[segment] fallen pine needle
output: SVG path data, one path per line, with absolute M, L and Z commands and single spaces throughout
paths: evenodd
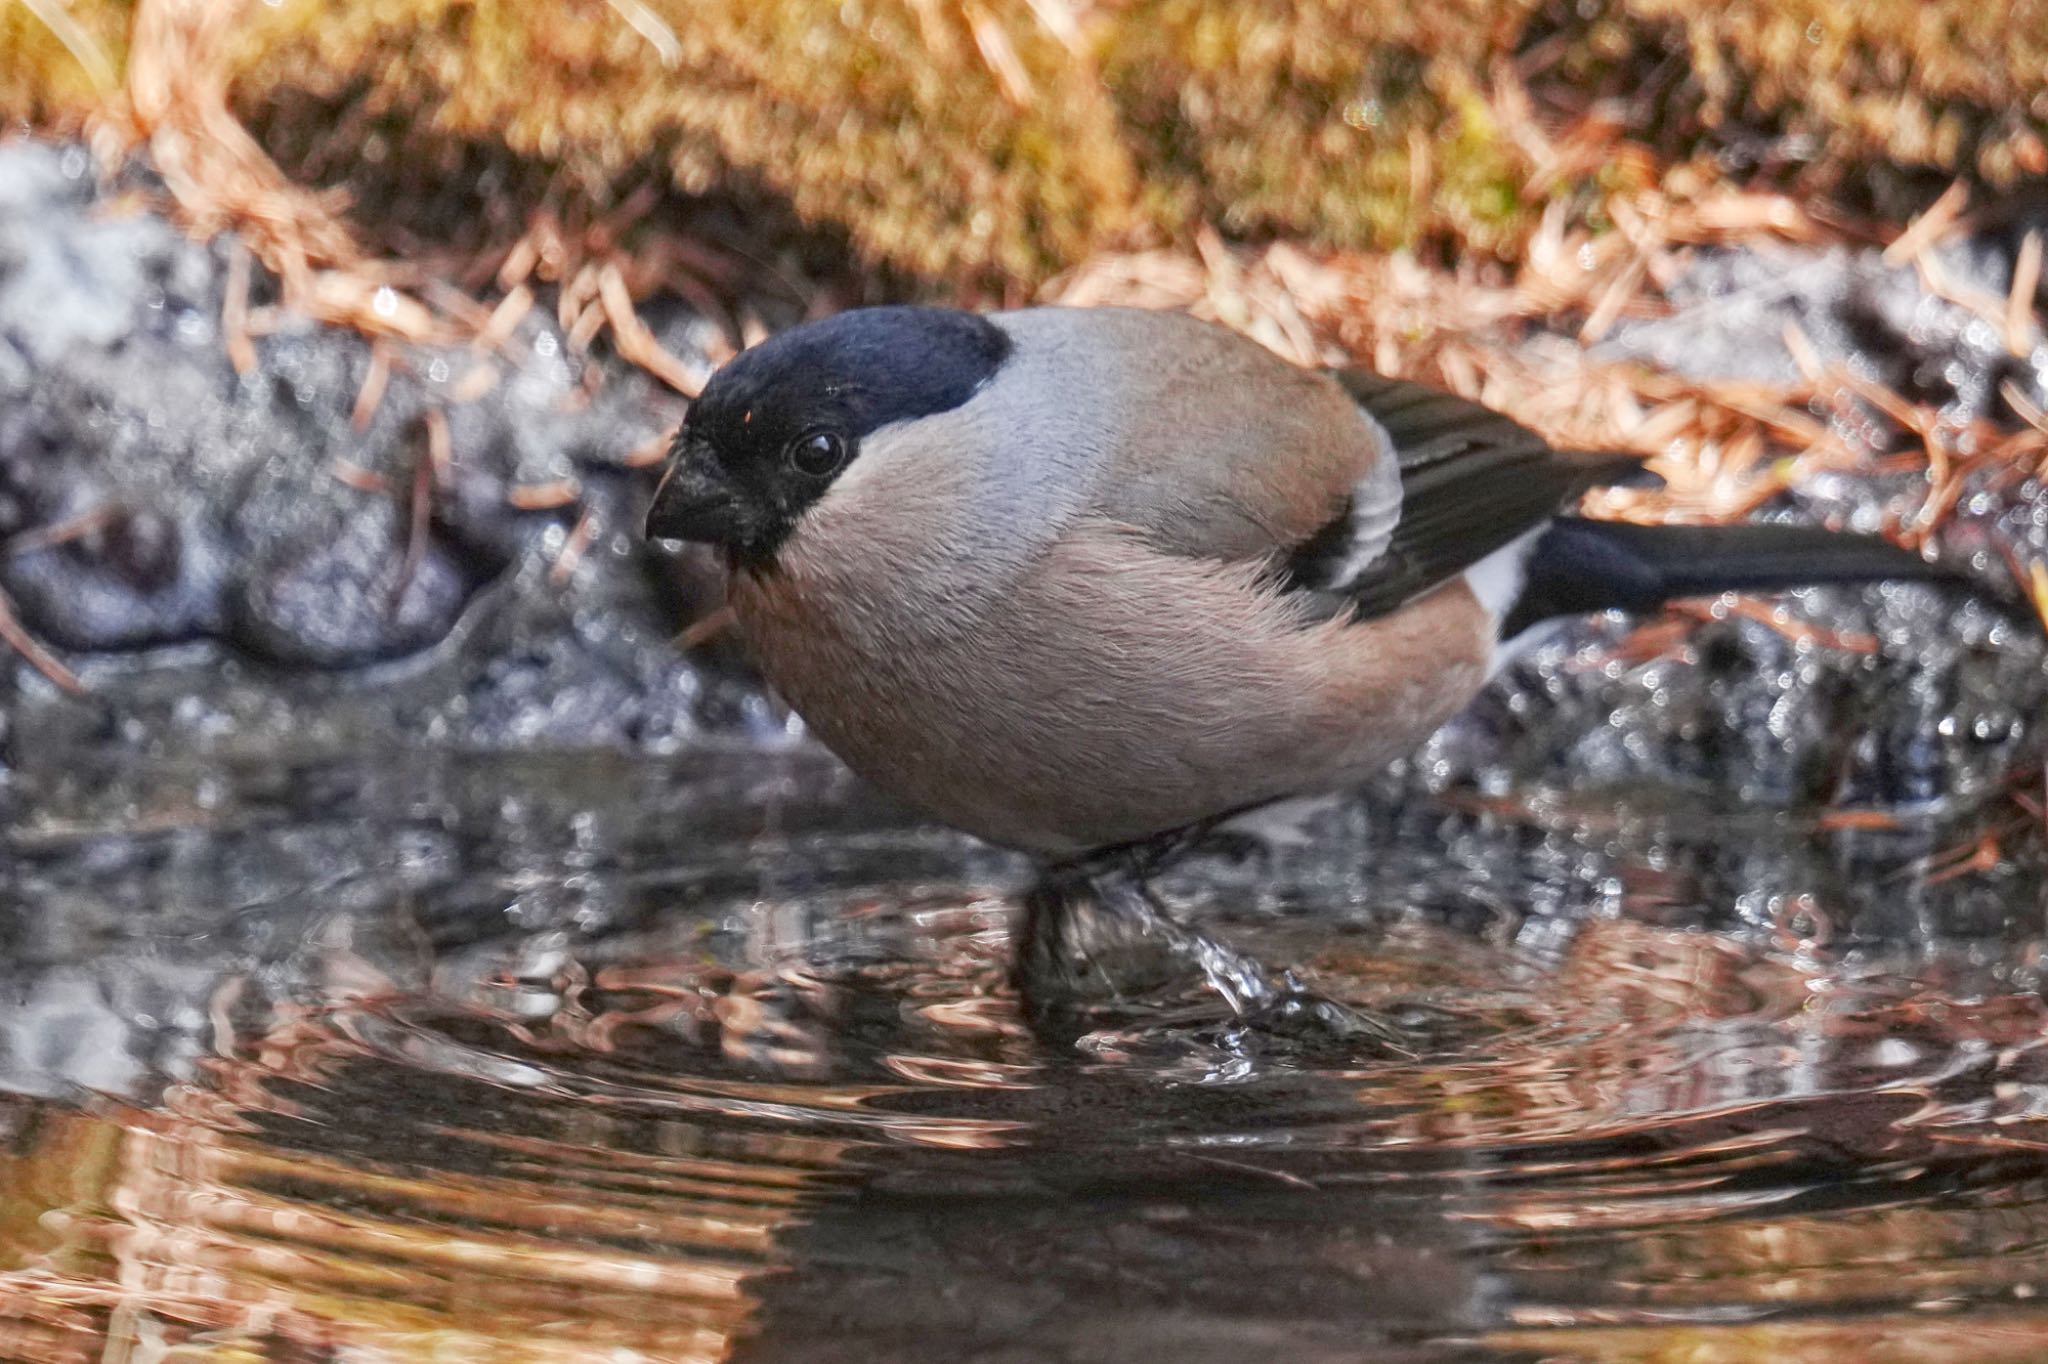
M 567 329 L 564 338 L 566 346 L 574 353 L 581 354 L 587 351 L 590 344 L 603 329 L 606 324 L 606 311 L 601 300 L 593 300 L 588 302 Z
M 391 353 L 389 345 L 380 337 L 371 342 L 368 367 L 352 408 L 350 422 L 353 430 L 360 432 L 366 429 L 380 406 L 388 385 L 391 367 Z
M 499 266 L 496 275 L 497 286 L 511 295 L 526 287 L 526 281 L 532 277 L 543 256 L 543 223 L 537 219 L 528 231 L 514 243 Z
M 479 400 L 497 387 L 501 377 L 500 372 L 496 364 L 487 360 L 474 364 L 449 388 L 448 395 L 451 401 L 457 404 L 468 404 Z
M 86 72 L 96 90 L 105 93 L 117 88 L 120 79 L 114 63 L 92 33 L 70 14 L 66 0 L 24 0 L 25 6 L 65 48 Z
M 2015 262 L 2011 285 L 2006 302 L 2004 334 L 2009 354 L 2019 358 L 2027 357 L 2035 329 L 2034 300 L 2041 279 L 2043 246 L 2041 232 L 2036 227 L 2025 234 Z
M 230 239 L 229 264 L 223 299 L 221 323 L 225 347 L 230 360 L 238 375 L 246 376 L 254 370 L 257 360 L 248 327 L 248 302 L 251 283 L 251 257 L 239 239 Z
M 1780 618 L 1778 611 L 1766 603 L 1748 598 L 1738 597 L 1725 607 L 1725 614 L 1739 617 L 1764 625 L 1794 643 L 1806 642 L 1842 652 L 1868 655 L 1878 652 L 1881 643 L 1876 636 L 1867 633 L 1832 630 L 1815 624 Z M 1717 606 L 1694 604 L 1685 608 L 1687 613 L 1707 622 L 1716 619 Z
M 548 575 L 551 585 L 560 586 L 568 582 L 583 558 L 596 532 L 598 519 L 589 508 L 584 508 L 565 542 L 562 550 L 551 567 Z
M 556 302 L 556 323 L 566 333 L 571 331 L 577 318 L 597 296 L 598 265 L 586 261 L 562 284 L 558 291 Z
M 644 369 L 685 397 L 696 398 L 701 385 L 683 363 L 664 350 L 634 309 L 623 275 L 616 264 L 607 263 L 600 272 L 598 282 L 599 295 L 611 326 L 614 345 L 620 357 Z
M 1960 179 L 1953 182 L 1927 210 L 1912 222 L 1884 251 L 1883 260 L 1886 265 L 1896 267 L 1912 261 L 1945 238 L 1954 227 L 1967 205 L 1969 194 L 1968 186 Z
M 1783 341 L 1795 364 L 1808 384 L 1818 388 L 1825 382 L 1827 369 L 1810 339 L 1795 321 L 1788 320 L 1783 327 Z
M 657 466 L 665 461 L 671 447 L 671 438 L 667 435 L 661 435 L 637 447 L 624 458 L 623 462 L 627 468 L 642 469 Z
M 117 510 L 111 506 L 102 506 L 43 526 L 22 532 L 0 543 L 0 553 L 10 557 L 37 552 L 75 540 L 106 526 L 116 518 Z
M 1872 809 L 1837 809 L 1823 812 L 1817 820 L 1817 827 L 1824 831 L 1857 830 L 1896 830 L 1906 827 L 1906 821 L 1894 812 Z
M 573 481 L 564 479 L 538 484 L 513 485 L 507 492 L 506 501 L 515 508 L 524 511 L 536 511 L 555 510 L 575 502 L 581 493 L 580 486 Z
M 2048 413 L 2021 391 L 2010 378 L 2001 381 L 1999 392 L 2013 411 L 2030 425 L 2043 432 L 2048 434 Z
M 426 452 L 435 486 L 444 490 L 452 487 L 452 467 L 453 459 L 452 436 L 449 421 L 445 411 L 439 408 L 428 408 L 424 413 L 422 419 L 426 440 Z
M 398 574 L 394 582 L 389 603 L 390 614 L 396 616 L 423 560 L 428 536 L 434 473 L 434 459 L 428 451 L 422 451 L 415 459 L 411 490 L 407 508 L 407 536 Z
M 2012 800 L 2033 819 L 2048 821 L 2048 799 L 2038 799 L 2016 786 L 2011 795 Z M 2044 788 L 2043 796 L 2048 798 L 2048 769 L 2044 769 L 2041 778 Z
M 342 484 L 363 492 L 377 494 L 389 494 L 392 490 L 390 482 L 382 475 L 340 458 L 336 458 L 329 466 L 329 474 Z
M 1881 878 L 1883 884 L 1917 881 L 1927 885 L 1939 884 L 1973 871 L 1988 871 L 1997 868 L 2001 855 L 1999 841 L 2002 833 L 2016 831 L 2017 824 L 1985 833 L 1975 841 L 1916 858 Z
M 510 290 L 491 312 L 484 325 L 472 342 L 473 348 L 480 353 L 506 346 L 518 327 L 533 307 L 534 297 L 532 290 L 524 283 L 519 283 Z
M 1969 852 L 1945 866 L 1926 875 L 1924 883 L 1930 886 L 1941 884 L 1972 872 L 1987 872 L 1996 870 L 2002 859 L 2002 852 L 1996 834 L 1986 834 Z
M 1029 108 L 1036 98 L 1036 91 L 1027 70 L 1005 31 L 995 17 L 973 0 L 967 0 L 962 9 L 977 49 L 990 73 L 995 77 L 1006 100 L 1015 108 Z
M 679 65 L 683 58 L 683 48 L 674 30 L 660 15 L 641 0 L 608 0 L 613 10 L 649 44 L 664 67 L 672 69 Z
M 1308 1179 L 1288 1171 L 1203 1153 L 1191 1153 L 1195 1160 L 1221 1168 L 1263 1176 L 1294 1187 L 1317 1191 L 1320 1187 Z
M 1955 279 L 1932 251 L 1922 251 L 1913 258 L 1913 263 L 1924 288 L 1930 293 L 1972 313 L 1998 330 L 2002 337 L 2009 319 L 2007 299 Z
M 0 591 L 0 640 L 13 648 L 33 667 L 62 691 L 73 696 L 87 695 L 87 689 L 78 677 L 27 631 L 14 611 L 12 601 Z

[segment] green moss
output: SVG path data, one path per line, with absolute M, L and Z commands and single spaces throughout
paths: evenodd
M 1514 192 L 1528 166 L 1487 114 L 1476 84 L 1490 57 L 1508 48 L 1535 5 L 1518 0 L 1448 0 L 1429 6 L 1264 0 L 1140 0 L 1122 10 L 1103 47 L 1104 71 L 1147 176 L 1177 181 L 1173 201 L 1240 233 L 1302 236 L 1341 246 L 1386 248 L 1441 234 L 1482 250 L 1510 249 L 1532 220 Z
M 1492 89 L 1505 62 L 1520 71 L 1553 129 L 1604 98 L 1645 148 L 1701 166 L 1769 164 L 1777 185 L 1852 196 L 1873 170 L 1969 175 L 1999 189 L 2048 174 L 2048 0 L 1433 0 L 1126 0 L 1094 6 L 1074 52 L 1020 0 L 569 0 L 284 0 L 244 6 L 231 60 L 236 108 L 295 177 L 354 190 L 362 213 L 447 237 L 474 220 L 501 234 L 537 199 L 581 196 L 600 206 L 653 172 L 688 193 L 717 189 L 840 230 L 867 261 L 912 275 L 1016 295 L 1099 249 L 1188 239 L 1197 225 L 1366 250 L 1418 245 L 1515 259 L 1546 204 L 1564 196 L 1583 214 L 1653 174 L 1649 157 L 1623 157 L 1533 189 L 1532 142 L 1498 123 Z M 85 68 L 26 5 L 0 3 L 0 116 L 71 127 L 99 95 Z M 70 0 L 69 12 L 113 62 L 120 61 L 131 3 Z M 974 24 L 1022 73 L 1007 85 Z
M 1626 0 L 1628 12 L 1640 19 L 1681 25 L 1700 95 L 1699 117 L 1708 127 L 1761 126 L 1805 141 L 1823 180 L 1842 168 L 1874 162 L 1977 177 L 1999 188 L 2048 173 L 2048 3 L 2038 0 L 1743 0 L 1709 6 L 1690 0 Z
M 604 3 L 549 5 L 542 23 L 535 7 L 512 0 L 365 0 L 340 11 L 320 0 L 296 0 L 254 17 L 243 33 L 237 88 L 256 119 L 281 87 L 377 115 L 404 112 L 392 135 L 422 143 L 499 140 L 514 154 L 618 176 L 659 156 L 681 188 L 698 192 L 733 178 L 785 199 L 803 219 L 840 224 L 874 258 L 917 274 L 988 281 L 1039 278 L 1134 225 L 1136 177 L 1104 91 L 1017 4 L 989 6 L 1031 86 L 1031 99 L 1012 102 L 954 6 L 922 25 L 913 6 L 892 0 L 653 0 L 647 7 L 669 30 L 650 41 Z

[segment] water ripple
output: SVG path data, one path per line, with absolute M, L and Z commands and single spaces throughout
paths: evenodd
M 937 857 L 925 833 L 865 830 L 815 860 L 739 873 L 732 849 L 680 866 L 633 820 L 680 818 L 647 778 L 610 846 L 642 849 L 592 868 L 589 836 L 520 867 L 507 844 L 481 836 L 373 894 L 348 876 L 309 876 L 288 934 L 270 890 L 195 936 L 191 873 L 89 835 L 93 879 L 56 860 L 53 815 L 28 866 L 48 895 L 101 887 L 129 927 L 87 952 L 26 953 L 0 1035 L 36 1038 L 41 1069 L 0 1096 L 0 1357 L 27 1360 L 1213 1360 L 2038 1359 L 2048 1342 L 2048 1009 L 2022 965 L 2039 955 L 2032 925 L 1991 951 L 1982 939 L 1818 942 L 1774 929 L 1701 931 L 1715 882 L 1673 873 L 1675 853 L 1591 833 L 1587 852 L 1651 895 L 1537 921 L 1513 909 L 1532 896 L 1499 879 L 1477 917 L 1303 880 L 1257 901 L 1223 888 L 1189 910 L 1343 1002 L 1404 1022 L 1411 1058 L 1246 1030 L 1184 991 L 1108 1011 L 1071 1046 L 1040 1040 L 1006 979 L 1015 902 L 1003 863 Z M 128 1070 L 70 1070 L 64 1020 L 79 1015 L 83 963 L 107 963 L 136 1050 Z M 601 923 L 527 914 L 532 887 L 593 877 L 612 908 Z M 438 905 L 493 893 L 519 909 L 489 932 L 457 933 Z M 81 1085 L 77 1076 L 139 1073 L 154 1081 Z M 302 853 L 312 837 L 296 815 L 280 827 Z M 909 858 L 916 888 L 878 889 Z M 1493 826 L 1512 862 L 1527 832 Z M 1425 868 L 1419 851 L 1374 884 Z

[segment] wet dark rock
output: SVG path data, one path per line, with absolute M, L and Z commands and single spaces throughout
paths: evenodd
M 344 519 L 328 538 L 309 534 L 286 537 L 270 554 L 253 562 L 231 605 L 230 638 L 252 656 L 287 664 L 339 667 L 417 651 L 446 636 L 475 585 L 462 560 L 429 538 L 416 563 L 407 564 L 403 532 L 392 529 L 384 516 L 354 514 Z
M 1906 396 L 1953 406 L 1954 415 L 1999 417 L 1998 381 L 2030 366 L 2007 355 L 1999 329 L 1968 309 L 1930 293 L 1912 264 L 1887 265 L 1878 250 L 1768 244 L 1701 252 L 1667 291 L 1675 310 L 1667 317 L 1624 321 L 1598 350 L 1609 358 L 1641 359 L 1689 377 L 1795 385 L 1803 375 L 1783 340 L 1787 326 L 1796 326 L 1822 360 L 1837 362 Z M 1944 246 L 1935 254 L 1954 284 L 2002 301 L 2009 287 L 2015 243 L 1979 237 Z M 2048 355 L 2038 352 L 2030 367 L 2038 374 Z
M 157 213 L 110 201 L 82 150 L 19 141 L 0 146 L 0 540 L 0 584 L 25 627 L 86 678 L 89 696 L 70 700 L 11 653 L 0 667 L 0 693 L 38 716 L 33 742 L 0 750 L 16 764 L 55 759 L 80 742 L 189 750 L 220 742 L 350 745 L 363 737 L 424 730 L 448 745 L 605 744 L 663 747 L 708 730 L 780 728 L 724 652 L 689 661 L 669 641 L 704 596 L 677 560 L 646 547 L 635 534 L 652 476 L 623 462 L 679 419 L 682 402 L 626 366 L 575 356 L 539 309 L 494 356 L 454 347 L 392 345 L 385 394 L 360 431 L 350 419 L 374 360 L 362 336 L 285 316 L 254 340 L 256 367 L 238 375 L 228 360 L 220 323 L 232 241 L 197 244 Z M 672 309 L 663 340 L 681 351 L 703 340 L 705 324 Z M 513 491 L 545 485 L 562 490 L 561 506 L 521 511 Z M 445 420 L 450 457 L 443 468 L 428 467 L 428 420 Z M 467 402 L 485 368 L 496 381 Z M 260 269 L 254 304 L 269 302 Z
M 1915 585 L 1801 591 L 1775 601 L 1772 621 L 1732 617 L 1701 626 L 1678 655 L 1626 665 L 1614 653 L 1630 624 L 1615 617 L 1566 632 L 1433 744 L 1421 765 L 1442 782 L 1475 781 L 1484 788 L 1622 789 L 1648 782 L 1764 809 L 1835 804 L 1933 807 L 1983 799 L 2041 756 L 2048 705 L 2048 657 L 2037 621 L 2016 601 L 2009 563 L 2048 560 L 2048 488 L 1990 468 L 1975 473 L 1934 539 L 1941 556 L 1974 575 L 1984 591 Z M 1959 429 L 1976 420 L 2010 429 L 2018 422 L 1998 392 L 2008 381 L 2038 404 L 2048 380 L 2048 339 L 2022 360 L 2008 355 L 2000 331 L 1970 309 L 1929 292 L 1912 266 L 1887 266 L 1877 251 L 1784 246 L 1703 252 L 1671 289 L 1672 316 L 1624 323 L 1600 349 L 1606 359 L 1642 360 L 1692 378 L 1797 385 L 1802 375 L 1783 337 L 1796 327 L 1821 359 L 1933 408 Z M 1762 513 L 1871 531 L 1919 508 L 1929 488 L 1924 470 L 1879 477 L 1824 472 Z M 2007 293 L 2016 243 L 2011 234 L 1942 247 L 1942 267 L 1958 286 L 1998 299 Z M 1848 449 L 1877 453 L 1910 447 L 1909 437 L 1861 403 L 1816 411 Z

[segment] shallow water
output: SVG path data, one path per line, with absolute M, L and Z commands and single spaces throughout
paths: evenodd
M 2042 1359 L 2048 1338 L 2048 1018 L 2038 981 L 2044 914 L 2037 817 L 1997 802 L 1926 825 L 1868 816 L 1804 819 L 1556 797 L 1529 811 L 1382 795 L 1326 814 L 1309 848 L 1201 857 L 1166 887 L 1186 916 L 1401 1029 L 1401 1047 L 1245 1030 L 1184 979 L 1069 1017 L 1071 1042 L 1033 1031 L 1007 975 L 1022 867 L 879 807 L 812 754 L 677 759 L 368 757 L 346 762 L 83 767 L 6 787 L 0 992 L 0 1357 L 27 1360 L 1881 1360 Z

